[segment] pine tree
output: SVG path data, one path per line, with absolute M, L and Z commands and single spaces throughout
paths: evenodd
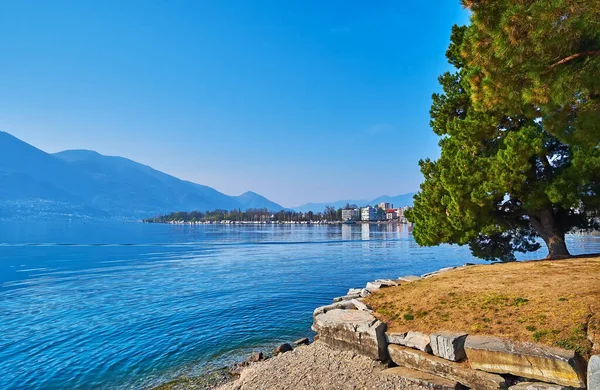
M 444 93 L 434 94 L 431 110 L 431 128 L 440 137 L 441 155 L 437 162 L 429 159 L 419 162 L 425 179 L 415 199 L 413 208 L 407 212 L 407 218 L 414 223 L 413 235 L 419 244 L 431 246 L 443 243 L 469 245 L 474 255 L 485 259 L 509 261 L 515 260 L 515 252 L 533 251 L 539 248 L 536 238 L 541 237 L 548 247 L 548 258 L 562 258 L 570 255 L 565 243 L 565 234 L 574 227 L 589 228 L 599 207 L 597 194 L 600 189 L 598 155 L 597 149 L 568 144 L 561 138 L 546 129 L 546 122 L 528 109 L 507 110 L 507 105 L 483 105 L 472 88 L 471 78 L 475 71 L 469 60 L 465 46 L 473 45 L 472 27 L 453 27 L 447 58 L 458 70 L 454 73 L 445 73 L 439 79 Z

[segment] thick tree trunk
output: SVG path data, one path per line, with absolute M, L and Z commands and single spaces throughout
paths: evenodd
M 547 245 L 548 251 L 547 259 L 563 259 L 571 256 L 567 248 L 565 241 L 565 231 L 558 223 L 557 218 L 552 209 L 543 209 L 529 214 L 530 220 L 533 227 L 538 233 Z

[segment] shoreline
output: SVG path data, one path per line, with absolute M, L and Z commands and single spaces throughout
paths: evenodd
M 380 316 L 362 301 L 366 298 L 377 295 L 380 290 L 387 292 L 404 285 L 417 286 L 419 282 L 471 272 L 470 268 L 496 270 L 503 265 L 467 265 L 443 268 L 421 276 L 408 276 L 395 279 L 379 279 L 369 283 L 362 289 L 349 289 L 347 296 L 334 298 L 332 304 L 315 309 L 313 329 L 318 333 L 313 344 L 297 346 L 291 350 L 264 359 L 253 357 L 228 369 L 229 378 L 212 384 L 186 383 L 181 382 L 173 386 L 160 386 L 156 390 L 183 389 L 253 390 L 296 388 L 300 389 L 319 388 L 337 389 L 348 388 L 375 389 L 453 389 L 457 388 L 526 390 L 531 384 L 531 389 L 549 389 L 584 388 L 586 381 L 586 364 L 577 352 L 535 344 L 505 340 L 511 346 L 508 351 L 501 348 L 491 354 L 477 355 L 477 340 L 504 340 L 493 336 L 475 336 L 464 334 L 435 333 L 430 335 L 417 332 L 389 333 L 385 324 L 373 316 Z M 517 363 L 513 368 L 496 370 L 494 353 L 508 353 L 513 361 L 518 361 L 522 353 L 534 371 L 528 371 Z M 453 345 L 450 350 L 440 351 L 442 343 L 448 337 L 453 340 L 457 337 L 469 347 Z M 594 262 L 594 266 L 600 265 L 599 255 L 579 255 L 570 259 Z M 590 358 L 590 375 L 600 375 L 600 368 L 596 362 L 600 355 Z M 530 265 L 538 263 L 542 266 L 553 262 L 541 259 L 518 263 Z M 467 352 L 468 363 L 464 361 L 465 347 Z M 559 264 L 563 265 L 570 260 L 559 260 Z M 553 356 L 547 356 L 545 350 L 552 351 Z M 419 365 L 410 359 L 422 361 Z M 545 368 L 549 363 L 554 369 Z M 570 362 L 564 367 L 562 361 Z M 432 350 L 434 337 L 436 344 Z

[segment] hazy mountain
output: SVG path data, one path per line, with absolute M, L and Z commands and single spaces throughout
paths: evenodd
M 83 150 L 68 150 L 54 155 L 80 171 L 84 172 L 98 184 L 99 190 L 92 199 L 92 204 L 97 207 L 117 214 L 124 215 L 131 213 L 135 215 L 152 215 L 165 212 L 197 210 L 204 211 L 218 208 L 229 209 L 243 207 L 237 200 L 210 187 L 181 180 L 175 177 L 161 172 L 147 166 L 122 157 L 105 156 L 93 151 Z
M 244 208 L 248 209 L 252 208 L 257 209 L 266 209 L 272 211 L 278 211 L 286 209 L 278 204 L 269 200 L 261 195 L 251 191 L 249 191 L 234 198 L 242 204 Z
M 384 195 L 372 200 L 354 200 L 350 199 L 321 203 L 308 203 L 291 209 L 304 212 L 310 211 L 317 212 L 323 212 L 326 206 L 331 206 L 335 208 L 342 208 L 349 204 L 353 204 L 359 207 L 369 205 L 373 206 L 382 202 L 387 202 L 391 203 L 396 207 L 412 206 L 414 193 L 408 193 L 395 196 L 390 196 Z
M 60 215 L 96 217 L 148 217 L 173 211 L 182 211 L 245 208 L 264 208 L 279 210 L 280 206 L 255 193 L 246 193 L 237 197 L 226 195 L 210 187 L 182 180 L 126 158 L 106 156 L 87 150 L 71 150 L 53 154 L 49 154 L 30 145 L 5 132 L 0 132 L 0 218 L 5 218 Z

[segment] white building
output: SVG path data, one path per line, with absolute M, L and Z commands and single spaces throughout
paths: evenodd
M 361 220 L 364 221 L 375 221 L 377 217 L 377 213 L 375 208 L 369 206 L 361 209 Z
M 342 210 L 342 220 L 345 221 L 350 220 L 355 221 L 360 219 L 361 215 L 359 210 L 357 209 L 351 209 L 347 210 Z
M 393 205 L 391 203 L 385 202 L 380 202 L 382 203 L 378 204 L 378 207 L 384 210 L 388 210 L 393 208 Z

